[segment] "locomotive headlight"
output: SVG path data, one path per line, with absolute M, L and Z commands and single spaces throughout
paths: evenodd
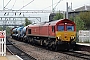
M 58 36 L 57 39 L 58 40 L 61 38 Z
M 72 36 L 71 35 L 71 39 L 74 39 L 76 37 Z
M 73 38 L 74 40 L 74 35 Z
M 60 39 L 60 37 L 57 38 Z
M 61 35 L 60 35 L 55 38 L 58 40 L 60 40 L 61 39 Z

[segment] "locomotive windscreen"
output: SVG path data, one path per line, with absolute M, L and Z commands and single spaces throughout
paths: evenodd
M 74 31 L 74 26 L 67 26 L 67 31 Z
M 60 26 L 59 24 L 58 29 L 58 31 L 64 31 L 64 26 Z

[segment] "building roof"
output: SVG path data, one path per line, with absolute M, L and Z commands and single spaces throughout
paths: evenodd
M 85 6 L 87 5 L 83 6 L 79 8 L 75 9 L 75 11 L 86 11 L 84 10 L 89 11 L 90 11 L 90 6 Z

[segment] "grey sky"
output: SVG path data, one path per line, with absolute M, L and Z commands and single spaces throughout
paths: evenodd
M 45 9 L 45 10 L 51 10 L 52 9 L 52 7 L 47 7 L 52 5 L 52 0 L 34 0 L 33 2 L 28 5 L 28 6 L 26 6 L 25 8 L 23 8 L 25 10 L 25 9 L 29 9 L 29 10 L 42 10 L 42 9 Z M 69 7 L 72 1 L 72 5 L 73 5 L 72 7 L 73 7 L 73 9 L 79 8 L 78 7 L 84 6 L 84 5 L 90 5 L 90 0 L 61 0 L 61 2 L 57 5 L 56 10 L 66 10 L 66 2 L 69 2 Z M 10 0 L 4 0 L 4 6 L 6 6 L 6 8 L 8 8 L 11 9 L 12 8 L 12 9 L 17 9 L 17 10 L 20 9 L 22 6 L 26 5 L 28 3 L 33 0 L 11 0 L 11 1 Z M 0 0 L 0 3 L 1 5 L 0 5 L 0 9 L 3 9 L 3 0 Z M 53 8 L 56 4 L 54 4 L 54 3 L 57 3 L 59 0 L 53 0 L 53 3 L 54 5 L 53 5 Z M 10 1 L 10 3 L 6 6 L 6 5 Z M 13 6 L 14 3 L 16 4 Z M 12 7 L 13 7 L 13 8 Z
M 11 0 L 11 1 L 10 0 L 0 0 L 0 10 L 3 10 L 3 1 L 4 1 L 4 7 L 9 9 L 18 10 L 30 2 L 33 1 L 33 2 L 26 6 L 26 7 L 23 8 L 22 10 L 52 10 L 52 6 L 51 6 L 52 5 L 52 0 L 34 0 L 34 1 L 33 0 Z M 68 2 L 69 6 L 71 5 L 71 2 L 72 2 L 72 9 L 80 8 L 78 8 L 85 5 L 89 5 L 90 6 L 90 0 L 61 0 L 61 2 L 56 6 L 57 2 L 59 2 L 60 0 L 53 0 L 53 7 L 55 7 L 56 6 L 55 10 L 65 11 L 66 10 L 66 2 Z M 49 15 L 50 13 L 41 13 L 39 14 L 39 13 L 27 13 L 27 14 L 25 14 L 25 16 L 30 16 L 30 17 L 41 17 L 41 20 L 43 22 L 43 21 L 48 21 L 49 20 Z M 8 16 L 15 16 L 15 13 L 12 13 L 12 14 L 11 13 Z M 0 14 L 0 16 L 4 16 L 4 13 Z M 35 22 L 38 22 L 38 20 L 37 19 L 32 19 L 35 20 Z M 10 3 L 8 5 L 7 4 L 10 1 Z M 19 16 L 19 13 L 16 15 Z M 23 14 L 21 16 L 23 16 Z M 7 6 L 6 6 L 7 5 Z M 6 7 L 5 6 L 6 6 Z M 49 7 L 50 6 L 50 7 Z M 2 15 L 3 14 L 3 15 Z

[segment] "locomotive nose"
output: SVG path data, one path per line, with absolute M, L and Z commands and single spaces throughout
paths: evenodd
M 64 31 L 66 32 L 57 32 L 56 34 L 57 40 L 64 41 L 69 41 L 67 42 L 75 40 L 75 32 L 68 32 Z
M 65 37 L 63 38 L 67 38 L 67 33 L 64 34 Z
M 75 40 L 75 33 L 73 32 L 65 32 L 64 35 L 64 40 L 67 41 L 71 41 Z

